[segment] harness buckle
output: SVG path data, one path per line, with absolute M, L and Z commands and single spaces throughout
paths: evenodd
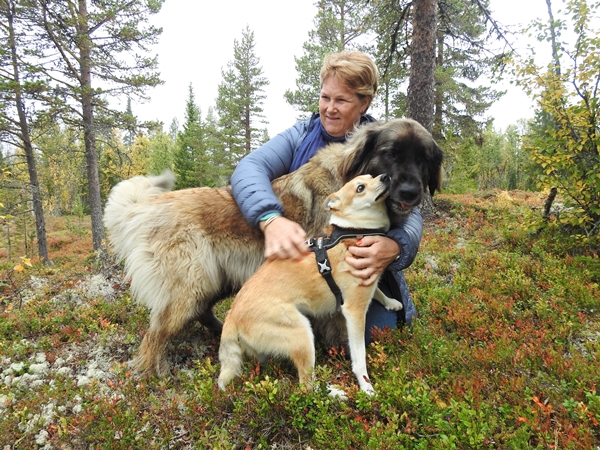
M 316 245 L 319 250 L 323 248 L 323 237 L 321 236 L 317 238 L 317 240 Z

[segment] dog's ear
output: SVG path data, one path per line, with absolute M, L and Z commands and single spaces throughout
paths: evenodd
M 331 195 L 327 197 L 323 206 L 326 211 L 334 210 L 338 210 L 341 202 L 340 198 L 333 194 L 331 194 Z
M 430 194 L 433 196 L 435 191 L 441 192 L 441 188 L 443 175 L 442 165 L 443 159 L 443 153 L 440 147 L 433 141 L 430 150 L 430 156 L 431 160 L 429 170 L 429 181 L 428 185 Z
M 380 132 L 381 124 L 377 123 L 372 123 L 359 128 L 352 136 L 348 142 L 347 153 L 345 160 L 352 162 L 349 166 L 341 168 L 345 183 L 357 176 L 365 173 L 367 167 L 375 153 L 375 148 Z

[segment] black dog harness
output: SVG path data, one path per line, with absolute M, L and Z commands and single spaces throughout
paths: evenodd
M 354 238 L 368 236 L 384 236 L 386 232 L 382 229 L 370 230 L 339 228 L 334 226 L 333 231 L 330 236 L 320 236 L 316 238 L 311 238 L 306 241 L 310 251 L 315 253 L 316 257 L 316 261 L 319 272 L 324 278 L 336 299 L 336 313 L 339 311 L 344 302 L 342 294 L 340 289 L 333 278 L 331 265 L 327 255 L 327 249 L 331 248 L 338 244 L 342 239 L 349 238 Z

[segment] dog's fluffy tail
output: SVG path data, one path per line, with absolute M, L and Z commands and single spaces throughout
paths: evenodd
M 136 176 L 130 179 L 122 181 L 113 187 L 109 195 L 104 214 L 104 224 L 107 229 L 113 250 L 118 254 L 121 259 L 128 256 L 122 252 L 128 253 L 124 249 L 126 237 L 132 232 L 130 217 L 131 210 L 134 205 L 150 197 L 156 196 L 172 189 L 176 179 L 175 175 L 167 168 L 161 175 L 152 177 Z
M 167 169 L 161 175 L 148 177 L 142 176 L 136 176 L 130 179 L 122 181 L 113 187 L 109 195 L 105 211 L 105 215 L 104 219 L 106 227 L 110 229 L 115 221 L 124 216 L 131 205 L 142 201 L 149 197 L 158 195 L 164 192 L 170 191 L 173 187 L 176 180 L 175 176 L 171 171 Z
M 226 385 L 235 377 L 240 375 L 243 358 L 243 350 L 240 345 L 237 331 L 226 320 L 223 329 L 220 342 L 219 353 L 219 359 L 221 367 L 218 381 L 218 385 L 221 390 L 225 390 Z

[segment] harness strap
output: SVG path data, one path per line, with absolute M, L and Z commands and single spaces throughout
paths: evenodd
M 316 239 L 314 250 L 311 247 L 311 251 L 315 252 L 317 266 L 320 274 L 322 275 L 336 299 L 336 312 L 339 311 L 344 302 L 342 294 L 340 289 L 333 278 L 331 265 L 327 255 L 327 249 L 323 246 L 324 237 L 320 237 Z
M 355 238 L 359 236 L 366 236 L 385 235 L 384 230 L 367 230 L 343 229 L 335 227 L 330 237 L 324 236 L 309 239 L 307 243 L 309 250 L 315 253 L 317 266 L 320 274 L 322 275 L 336 299 L 336 313 L 339 311 L 344 302 L 342 293 L 338 285 L 336 284 L 332 274 L 332 268 L 327 255 L 327 249 L 331 248 L 338 244 L 343 238 Z

